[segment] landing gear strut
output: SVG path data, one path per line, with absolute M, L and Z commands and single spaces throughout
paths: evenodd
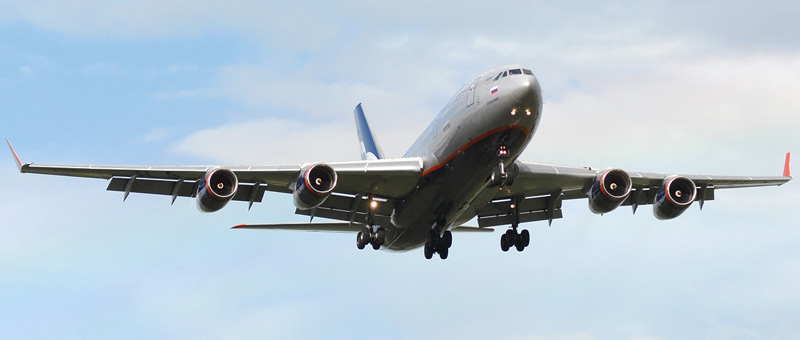
M 452 244 L 452 234 L 448 229 L 440 236 L 435 230 L 431 230 L 429 234 L 428 240 L 424 247 L 424 254 L 426 259 L 431 259 L 434 253 L 438 253 L 441 259 L 446 259 L 449 253 L 449 249 Z

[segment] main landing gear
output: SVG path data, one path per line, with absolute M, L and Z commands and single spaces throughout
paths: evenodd
M 372 210 L 375 206 L 375 201 L 372 200 L 372 196 L 368 199 L 373 203 L 367 213 L 366 220 L 366 224 L 357 235 L 357 245 L 358 249 L 363 250 L 367 244 L 371 244 L 374 250 L 378 250 L 385 243 L 386 237 L 386 231 L 379 227 L 375 232 L 373 227 L 374 223 Z
M 364 249 L 367 244 L 371 244 L 374 250 L 378 250 L 385 242 L 385 238 L 386 234 L 384 229 L 380 228 L 374 232 L 372 230 L 372 226 L 364 226 L 357 236 L 357 245 L 358 249 Z
M 501 248 L 505 253 L 512 247 L 514 247 L 520 252 L 524 250 L 528 246 L 530 242 L 530 235 L 528 230 L 523 230 L 519 234 L 517 231 L 515 226 L 513 229 L 509 229 L 506 233 L 501 236 Z
M 522 230 L 522 233 L 517 231 L 519 224 L 519 211 L 520 197 L 514 195 L 511 199 L 510 209 L 511 207 L 510 215 L 512 219 L 511 229 L 507 230 L 508 231 L 501 236 L 501 247 L 502 251 L 507 252 L 511 247 L 515 247 L 520 252 L 524 250 L 530 243 L 530 233 L 526 230 Z
M 448 257 L 449 249 L 452 244 L 452 233 L 447 229 L 441 236 L 435 230 L 431 230 L 429 234 L 428 240 L 424 247 L 424 254 L 426 259 L 431 259 L 434 253 L 438 253 L 441 259 L 445 259 Z

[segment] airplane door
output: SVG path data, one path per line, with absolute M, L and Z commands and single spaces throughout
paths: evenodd
M 475 101 L 475 94 L 477 85 L 480 78 L 478 78 L 470 85 L 467 98 L 467 105 L 465 106 L 469 107 L 473 105 Z

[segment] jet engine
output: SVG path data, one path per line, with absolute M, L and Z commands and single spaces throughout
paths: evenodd
M 294 188 L 293 197 L 294 204 L 298 209 L 305 210 L 314 208 L 322 204 L 332 192 L 337 183 L 337 174 L 331 167 L 325 164 L 314 164 L 302 170 Z
M 608 169 L 598 174 L 589 194 L 589 207 L 592 212 L 596 214 L 600 214 L 607 213 L 615 209 L 623 203 L 630 193 L 632 188 L 632 181 L 629 175 L 625 171 L 618 169 Z
M 222 168 L 216 168 L 208 171 L 198 187 L 196 196 L 197 208 L 203 212 L 214 212 L 223 208 L 236 194 L 238 187 L 238 180 L 235 174 L 230 170 Z
M 679 176 L 671 176 L 664 179 L 662 186 L 656 195 L 653 206 L 653 212 L 656 218 L 661 220 L 672 219 L 683 213 L 692 203 L 695 199 L 697 194 L 697 189 L 695 183 L 688 178 Z

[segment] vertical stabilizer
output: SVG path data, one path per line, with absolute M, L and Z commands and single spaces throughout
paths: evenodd
M 364 160 L 383 159 L 384 157 L 383 153 L 379 144 L 363 111 L 361 104 L 359 103 L 355 108 L 354 113 L 356 124 L 360 147 L 361 159 Z

